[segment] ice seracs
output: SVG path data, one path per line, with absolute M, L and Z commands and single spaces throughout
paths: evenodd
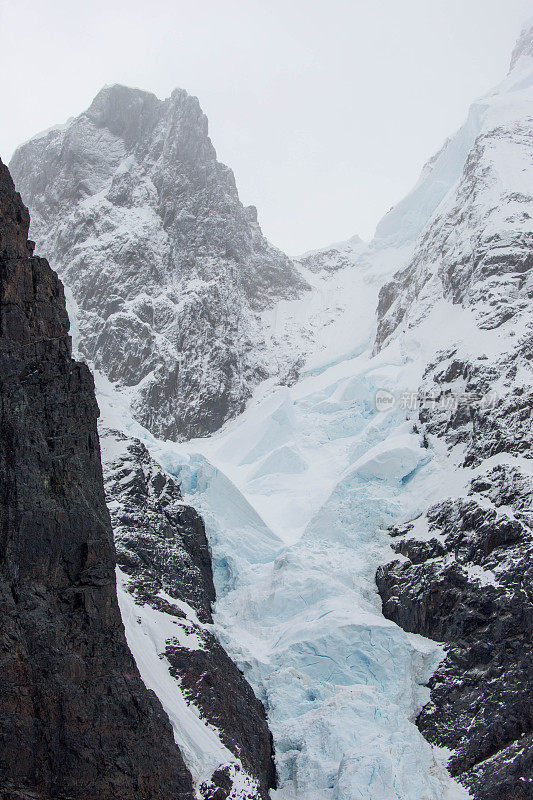
M 519 45 L 520 56 L 502 85 L 473 106 L 465 126 L 428 165 L 417 187 L 380 226 L 367 251 L 331 270 L 333 248 L 326 248 L 324 270 L 318 257 L 300 265 L 312 290 L 307 318 L 295 300 L 276 307 L 273 324 L 301 337 L 303 360 L 299 379 L 287 389 L 256 395 L 243 416 L 208 441 L 190 442 L 182 459 L 162 453 L 206 515 L 222 590 L 215 617 L 222 638 L 266 702 L 277 749 L 281 798 L 402 798 L 467 796 L 488 800 L 502 796 L 527 797 L 532 724 L 519 686 L 527 686 L 527 619 L 531 618 L 530 595 L 520 587 L 531 575 L 530 461 L 531 433 L 531 245 L 533 212 L 531 139 L 532 71 L 527 47 Z M 248 516 L 248 542 L 254 542 L 266 524 L 272 532 L 272 561 L 235 557 L 231 529 L 220 503 L 223 474 L 259 514 L 260 524 Z M 384 530 L 391 525 L 396 559 L 377 573 L 386 616 L 408 629 L 446 641 L 446 653 L 383 624 L 372 570 L 388 557 Z M 373 401 L 378 390 L 387 390 L 396 401 L 388 410 L 378 412 Z M 466 787 L 453 786 L 438 760 L 451 757 L 448 766 Z M 410 725 L 414 719 L 436 747 L 432 754 Z M 376 329 L 364 302 L 379 294 Z M 421 688 L 429 681 L 431 696 Z M 276 553 L 279 538 L 286 546 Z

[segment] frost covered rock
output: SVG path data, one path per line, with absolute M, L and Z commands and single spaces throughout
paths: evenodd
M 533 131 L 531 109 L 533 94 L 533 58 L 524 53 L 498 88 L 472 106 L 467 125 L 469 136 L 463 127 L 426 166 L 422 181 L 428 193 L 433 185 L 446 189 L 421 232 L 410 263 L 380 290 L 376 347 L 380 350 L 392 335 L 419 323 L 442 298 L 469 309 L 481 329 L 495 329 L 516 316 L 523 316 L 529 308 L 533 259 Z M 446 162 L 449 174 L 447 181 L 441 181 L 442 162 Z M 378 226 L 376 240 L 381 245 L 384 235 Z M 524 32 L 524 41 L 531 34 Z
M 509 75 L 499 87 L 472 107 L 468 125 L 473 141 L 463 161 L 456 162 L 457 183 L 449 187 L 416 242 L 412 259 L 380 292 L 375 352 L 384 354 L 389 348 L 407 360 L 428 358 L 415 393 L 420 403 L 408 415 L 424 438 L 430 455 L 438 453 L 449 462 L 445 482 L 464 486 L 408 523 L 392 529 L 393 547 L 401 558 L 379 569 L 376 577 L 385 615 L 408 630 L 445 642 L 447 656 L 430 681 L 431 701 L 418 716 L 418 726 L 430 741 L 451 748 L 450 769 L 471 791 L 475 800 L 527 800 L 533 788 L 533 718 L 530 704 L 523 700 L 532 693 L 533 537 L 531 502 L 531 449 L 533 445 L 531 367 L 533 328 L 531 276 L 533 264 L 533 141 L 532 131 L 533 75 L 532 28 L 525 29 L 514 51 Z M 448 151 L 458 153 L 466 135 L 464 127 L 429 165 L 423 180 L 427 183 Z
M 361 255 L 366 249 L 367 245 L 357 234 L 346 241 L 333 244 L 327 247 L 312 251 L 300 256 L 298 260 L 301 265 L 313 272 L 333 272 L 354 265 L 358 260 Z
M 278 299 L 295 296 L 306 286 L 288 258 L 263 239 L 254 208 L 244 208 L 239 200 L 232 171 L 218 162 L 198 100 L 179 89 L 163 102 L 147 92 L 116 85 L 101 89 L 88 110 L 67 124 L 34 138 L 15 151 L 10 167 L 32 212 L 32 236 L 53 258 L 78 307 L 80 352 L 121 387 L 127 387 L 136 418 L 158 435 L 171 438 L 211 433 L 242 409 L 254 386 L 279 366 L 265 351 L 258 314 Z

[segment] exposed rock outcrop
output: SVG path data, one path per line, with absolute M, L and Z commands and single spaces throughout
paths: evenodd
M 533 655 L 531 647 L 533 632 L 533 559 L 532 516 L 530 508 L 531 482 L 517 467 L 501 466 L 471 483 L 468 498 L 447 501 L 429 509 L 425 518 L 417 520 L 417 534 L 411 524 L 393 530 L 395 549 L 406 558 L 381 568 L 376 579 L 383 601 L 384 613 L 407 630 L 446 642 L 446 657 L 430 681 L 431 703 L 423 709 L 416 723 L 430 741 L 451 748 L 450 770 L 474 791 L 474 798 L 526 800 L 533 789 L 533 714 L 529 699 L 533 691 Z
M 335 243 L 327 247 L 308 252 L 299 257 L 298 261 L 303 266 L 312 272 L 319 273 L 330 273 L 338 271 L 354 265 L 368 246 L 357 234 L 346 241 Z
M 5 166 L 0 162 L 0 691 L 0 795 L 7 800 L 30 798 L 37 800 L 187 800 L 193 796 L 191 778 L 173 738 L 169 720 L 155 696 L 145 688 L 127 645 L 117 601 L 113 537 L 105 501 L 96 424 L 98 413 L 91 374 L 85 365 L 72 360 L 63 287 L 46 260 L 32 255 L 33 243 L 27 241 L 29 216 Z
M 225 760 L 213 764 L 214 769 L 201 786 L 202 796 L 223 800 L 227 797 L 256 800 L 267 798 L 276 781 L 272 740 L 264 709 L 242 674 L 213 635 L 211 605 L 215 598 L 210 554 L 202 520 L 194 509 L 183 502 L 179 485 L 151 457 L 143 443 L 114 430 L 102 430 L 102 447 L 106 492 L 114 528 L 118 563 L 127 579 L 123 589 L 132 596 L 141 616 L 132 624 L 142 626 L 142 608 L 158 611 L 162 642 L 157 652 L 176 682 L 175 694 L 182 693 L 185 699 L 214 730 L 227 751 Z M 170 698 L 168 711 L 172 720 L 174 698 Z M 168 624 L 162 625 L 163 614 Z M 172 635 L 163 634 L 170 628 Z

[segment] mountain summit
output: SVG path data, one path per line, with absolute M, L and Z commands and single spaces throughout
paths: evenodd
M 164 102 L 151 93 L 116 85 L 103 88 L 87 110 L 66 125 L 52 129 L 22 145 L 13 156 L 10 169 L 32 211 L 32 236 L 52 257 L 65 283 L 71 288 L 78 309 L 79 351 L 119 386 L 127 387 L 136 418 L 157 435 L 173 438 L 211 433 L 242 409 L 254 386 L 270 372 L 257 315 L 277 299 L 293 297 L 306 286 L 287 257 L 264 240 L 254 207 L 244 207 L 239 199 L 232 171 L 218 161 L 208 133 L 208 122 L 196 98 L 177 88 Z

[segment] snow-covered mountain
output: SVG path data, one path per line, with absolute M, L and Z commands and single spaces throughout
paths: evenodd
M 27 239 L 30 218 L 6 168 L 0 160 L 0 406 L 2 410 L 0 436 L 2 546 L 0 556 L 2 611 L 0 638 L 3 666 L 0 687 L 2 746 L 0 753 L 0 794 L 5 800 L 89 797 L 95 800 L 218 800 L 265 800 L 276 781 L 272 739 L 262 704 L 214 635 L 211 615 L 215 594 L 209 547 L 201 517 L 183 501 L 178 484 L 152 459 L 142 442 L 119 431 L 96 427 L 99 414 L 92 377 L 86 365 L 71 359 L 72 346 L 63 286 L 44 258 L 33 255 L 34 242 Z
M 381 222 L 368 249 L 353 258 L 339 258 L 337 245 L 301 260 L 311 290 L 305 311 L 300 300 L 281 302 L 274 312 L 279 339 L 288 330 L 303 352 L 299 379 L 283 390 L 265 383 L 243 415 L 208 440 L 193 441 L 183 448 L 156 446 L 159 460 L 176 474 L 205 517 L 213 551 L 219 598 L 215 617 L 220 636 L 265 702 L 274 736 L 280 780 L 279 798 L 413 800 L 467 796 L 442 770 L 443 761 L 478 800 L 529 797 L 532 720 L 525 698 L 530 691 L 531 549 L 531 290 L 533 65 L 529 28 L 520 39 L 510 72 L 499 87 L 472 106 L 467 123 L 426 166 L 416 188 Z M 408 631 L 386 625 L 374 581 L 375 569 L 385 615 Z M 436 747 L 432 752 L 417 734 L 413 721 Z M 417 633 L 445 643 L 441 649 Z
M 411 631 L 446 642 L 447 656 L 431 680 L 431 702 L 417 719 L 420 728 L 430 740 L 451 749 L 450 769 L 482 800 L 530 797 L 532 789 L 533 723 L 530 704 L 524 705 L 524 697 L 531 694 L 531 623 L 533 616 L 533 541 L 531 448 L 533 440 L 531 413 L 533 402 L 531 360 L 533 352 L 533 28 L 525 28 L 513 55 L 510 72 L 500 86 L 473 106 L 467 126 L 476 133 L 458 176 L 418 237 L 411 262 L 380 290 L 375 352 L 396 351 L 424 365 L 423 376 L 417 385 L 405 386 L 407 413 L 431 451 L 442 448 L 447 460 L 448 497 L 422 510 L 419 516 L 393 529 L 394 548 L 401 558 L 378 571 L 378 583 L 386 615 Z M 458 151 L 465 127 L 445 147 L 424 178 L 426 182 L 446 151 Z
M 416 324 L 442 299 L 471 308 L 480 329 L 495 329 L 527 308 L 533 236 L 531 220 L 533 139 L 533 109 L 531 105 L 531 57 L 523 53 L 502 85 L 471 108 L 468 122 L 425 169 L 422 181 L 408 199 L 417 206 L 421 202 L 420 193 L 432 195 L 431 187 L 436 184 L 442 190 L 441 161 L 446 163 L 451 184 L 417 239 L 414 255 L 406 268 L 381 290 L 378 312 L 377 347 L 381 346 L 397 328 Z M 396 210 L 378 227 L 377 242 L 382 245 L 387 229 L 389 238 Z M 461 159 L 465 138 L 471 138 L 471 145 Z
M 254 386 L 278 368 L 277 359 L 267 355 L 257 315 L 278 299 L 297 296 L 306 286 L 288 258 L 263 239 L 255 208 L 241 205 L 231 170 L 218 162 L 198 100 L 179 89 L 163 102 L 150 93 L 115 85 L 102 89 L 87 111 L 66 124 L 38 135 L 17 150 L 9 166 L 27 204 L 31 207 L 32 234 L 41 250 L 49 255 L 76 301 L 80 352 L 129 394 L 135 417 L 158 435 L 173 438 L 212 432 L 242 409 Z
M 287 261 L 288 293 L 275 280 L 264 304 L 243 284 L 246 340 L 261 344 L 233 363 L 236 385 L 254 386 L 247 365 L 261 363 L 264 377 L 241 414 L 210 436 L 179 443 L 156 438 L 167 431 L 142 414 L 140 385 L 134 392 L 134 421 L 128 392 L 96 374 L 103 425 L 144 443 L 153 459 L 181 485 L 182 496 L 202 514 L 212 556 L 216 594 L 213 631 L 263 701 L 274 740 L 279 781 L 275 800 L 466 800 L 468 793 L 476 800 L 524 800 L 530 796 L 532 709 L 527 702 L 533 591 L 531 584 L 531 325 L 533 37 L 528 27 L 518 42 L 509 73 L 500 86 L 472 106 L 465 124 L 428 163 L 413 191 L 384 217 L 367 248 L 357 238 L 303 256 L 293 268 Z M 167 618 L 159 628 L 153 602 L 169 601 L 168 575 L 154 575 L 136 560 L 147 549 L 139 523 L 142 506 L 129 523 L 121 482 L 133 468 L 130 456 L 110 448 L 107 491 L 118 500 L 115 519 L 119 556 L 132 565 L 123 598 L 126 629 L 132 648 L 139 629 L 157 642 L 156 656 L 173 651 Z M 233 772 L 231 793 L 250 789 L 235 787 L 236 753 L 216 734 L 232 758 L 210 738 L 204 762 L 200 754 L 206 726 L 190 740 L 182 694 L 169 690 L 169 681 L 187 673 L 161 658 L 157 674 L 161 702 L 175 725 L 176 738 L 197 780 L 212 757 Z M 182 626 L 195 643 L 203 636 L 200 601 L 189 594 L 176 597 L 196 610 L 199 629 L 189 611 Z M 33 194 L 44 209 L 53 182 L 55 202 L 61 203 L 61 185 L 48 180 Z M 101 320 L 96 318 L 92 357 L 115 380 L 102 358 Z M 121 351 L 143 359 L 139 346 L 153 330 L 152 322 Z M 149 393 L 151 414 L 168 419 L 167 399 Z M 241 283 L 230 284 L 223 269 L 210 277 L 236 295 L 239 309 Z M 81 344 L 91 342 L 91 316 L 80 308 Z M 196 205 L 189 221 L 190 239 L 207 225 Z M 218 290 L 202 295 L 206 315 L 218 313 Z M 150 602 L 143 604 L 138 588 L 147 580 L 153 584 Z M 153 282 L 140 267 L 137 297 Z M 75 283 L 83 260 L 64 265 Z M 98 159 L 83 173 L 89 184 L 98 174 Z M 194 347 L 200 364 L 203 343 L 184 341 L 184 352 Z M 120 271 L 114 269 L 106 288 L 114 296 Z M 111 250 L 120 229 L 114 226 L 103 249 Z M 54 247 L 59 233 L 52 222 L 47 236 Z M 246 775 L 255 776 L 241 757 Z

